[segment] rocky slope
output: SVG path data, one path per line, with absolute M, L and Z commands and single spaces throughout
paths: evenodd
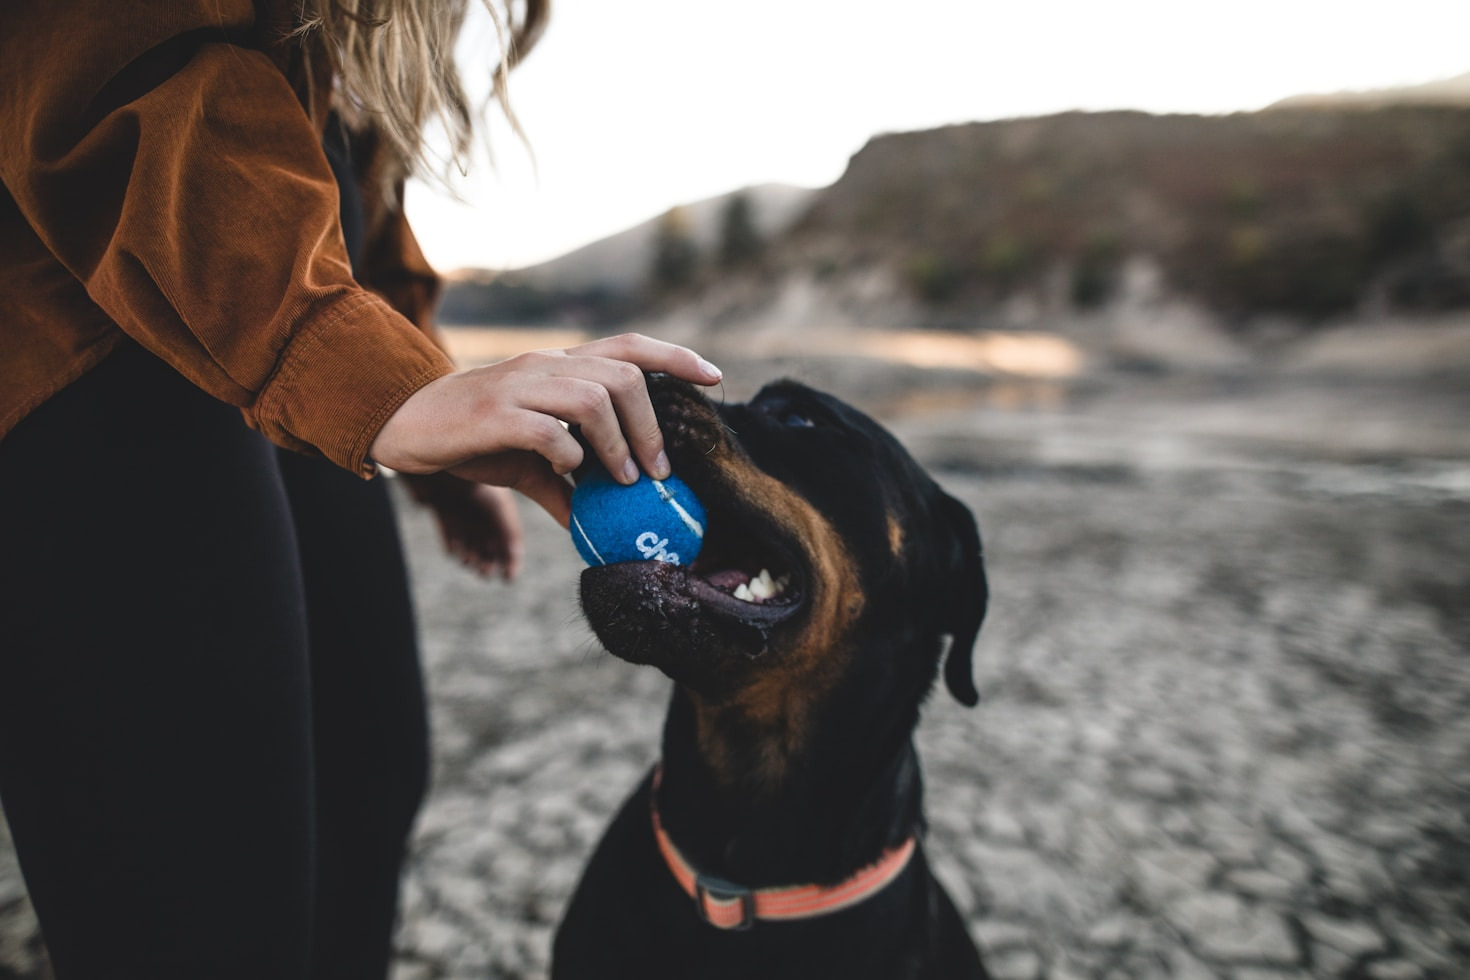
M 1027 309 L 1085 310 L 1103 307 L 1124 292 L 1130 258 L 1158 268 L 1162 287 L 1229 318 L 1270 312 L 1314 319 L 1369 307 L 1424 311 L 1470 305 L 1470 109 L 1442 106 L 1403 106 L 1368 110 L 1285 109 L 1217 117 L 1157 116 L 1133 112 L 1081 113 L 968 125 L 875 138 L 855 156 L 843 178 L 819 196 L 783 242 L 774 262 L 821 279 L 883 278 L 891 292 L 932 316 L 998 313 L 1017 320 Z

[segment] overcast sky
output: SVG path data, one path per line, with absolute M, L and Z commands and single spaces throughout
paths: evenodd
M 502 125 L 491 126 L 496 166 L 479 161 L 457 184 L 460 202 L 441 189 L 416 183 L 409 188 L 408 211 L 430 260 L 444 271 L 462 267 L 514 268 L 550 258 L 684 203 L 764 181 L 821 187 L 839 178 L 850 156 L 874 134 L 1075 109 L 1133 108 L 1161 112 L 1218 113 L 1256 109 L 1288 95 L 1419 83 L 1470 71 L 1470 0 L 1215 0 L 1025 0 L 1007 3 L 961 0 L 555 0 L 551 25 L 541 44 L 512 78 L 512 99 L 534 150 L 535 160 Z M 493 46 L 483 21 L 469 24 L 461 48 Z

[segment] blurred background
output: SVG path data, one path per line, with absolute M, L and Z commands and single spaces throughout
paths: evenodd
M 493 155 L 451 186 L 411 185 L 408 209 L 429 258 L 449 275 L 440 316 L 464 365 L 631 328 L 693 345 L 726 370 L 725 397 L 742 400 L 775 376 L 796 375 L 880 417 L 980 518 L 994 594 L 975 662 L 983 702 L 971 712 L 936 694 L 918 735 L 928 780 L 929 852 L 998 978 L 1445 978 L 1470 976 L 1470 160 L 1470 5 L 1442 2 L 1035 3 L 558 1 L 546 39 L 514 77 L 510 94 L 534 154 L 497 122 Z M 601 828 L 656 753 L 667 681 L 602 654 L 575 609 L 578 558 L 558 527 L 525 507 L 532 560 L 514 585 L 477 581 L 440 554 L 430 521 L 406 502 L 401 511 L 419 603 L 434 714 L 436 776 L 408 872 L 396 980 L 545 977 L 551 931 Z M 14 859 L 0 844 L 0 979 L 48 976 Z M 458 55 L 467 62 L 494 48 L 488 22 L 472 20 Z

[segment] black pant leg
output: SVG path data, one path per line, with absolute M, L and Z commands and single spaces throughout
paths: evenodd
M 210 398 L 151 356 L 130 344 L 39 408 L 0 443 L 0 793 L 59 980 L 305 977 L 310 940 L 312 831 L 310 699 L 303 597 L 291 521 L 271 446 L 244 426 L 237 411 Z
M 317 896 L 312 977 L 316 980 L 387 977 L 401 866 L 413 820 L 426 788 L 428 761 L 426 713 L 416 634 L 404 561 L 385 479 L 364 482 L 327 461 L 279 451 L 279 461 L 297 529 L 308 609 L 317 796 Z

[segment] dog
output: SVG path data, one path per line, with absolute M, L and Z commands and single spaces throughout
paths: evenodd
M 674 469 L 708 508 L 704 547 L 690 567 L 650 560 L 585 569 L 579 586 L 583 614 L 606 649 L 625 661 L 659 668 L 675 682 L 663 732 L 662 756 L 610 825 L 585 870 L 554 939 L 552 980 L 860 978 L 969 980 L 988 976 L 958 911 L 929 868 L 923 850 L 922 782 L 912 732 L 941 665 L 947 689 L 967 707 L 978 703 L 970 659 L 989 598 L 978 529 L 969 509 L 939 488 L 886 429 L 836 398 L 788 380 L 768 385 L 747 403 L 716 407 L 690 385 L 654 375 L 648 385 Z

